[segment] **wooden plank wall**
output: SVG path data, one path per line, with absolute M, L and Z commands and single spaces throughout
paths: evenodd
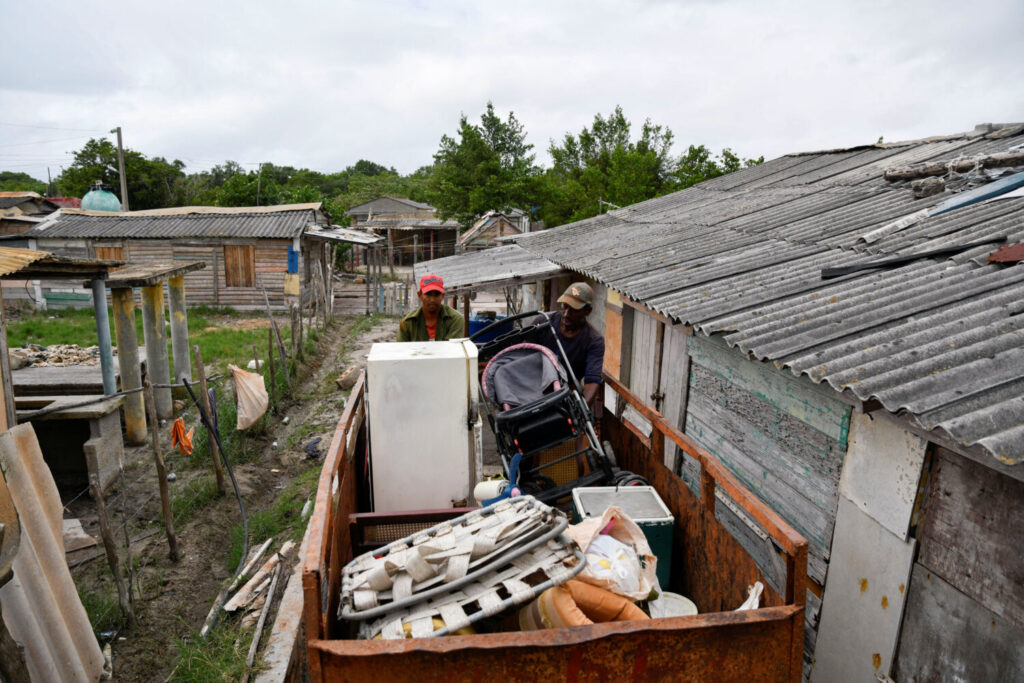
M 898 680 L 930 680 L 943 672 L 960 671 L 964 680 L 1024 680 L 1024 557 L 1018 543 L 1024 526 L 1024 483 L 935 445 L 932 456 L 932 464 L 921 505 L 922 515 L 916 533 L 920 546 L 903 620 L 903 633 L 897 658 Z
M 851 407 L 833 398 L 831 388 L 823 388 L 769 364 L 748 360 L 741 352 L 728 348 L 724 342 L 699 335 L 688 339 L 691 368 L 685 432 L 724 463 L 745 485 L 807 538 L 809 543 L 808 575 L 820 585 L 824 585 L 838 498 L 838 482 L 847 445 Z
M 191 306 L 202 304 L 228 306 L 244 310 L 263 309 L 264 301 L 260 283 L 265 287 L 272 307 L 281 309 L 289 307 L 284 295 L 284 276 L 287 271 L 287 255 L 291 240 L 191 240 L 174 242 L 166 240 L 123 240 L 124 259 L 133 262 L 140 262 L 160 260 L 201 261 L 206 263 L 206 268 L 186 274 L 185 278 L 187 303 Z M 224 249 L 226 245 L 250 246 L 253 250 L 256 283 L 255 287 L 226 287 Z M 39 248 L 68 256 L 93 257 L 97 249 L 83 241 L 53 240 L 39 240 Z M 43 281 L 43 291 L 88 293 L 89 291 L 66 281 Z M 303 261 L 314 244 L 304 243 L 300 261 L 300 278 L 303 271 Z M 109 240 L 101 243 L 104 247 L 115 246 Z

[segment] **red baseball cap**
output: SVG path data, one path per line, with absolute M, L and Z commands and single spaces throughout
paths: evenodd
M 425 293 L 433 291 L 438 291 L 443 295 L 445 290 L 443 280 L 440 276 L 433 274 L 427 274 L 422 277 L 419 284 L 419 290 L 421 293 Z

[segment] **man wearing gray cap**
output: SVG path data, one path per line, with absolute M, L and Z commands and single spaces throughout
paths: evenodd
M 552 327 L 560 342 L 575 376 L 582 382 L 584 397 L 588 405 L 592 406 L 602 379 L 602 370 L 605 342 L 603 336 L 586 320 L 592 310 L 593 292 L 591 286 L 583 282 L 576 282 L 571 284 L 557 300 L 560 305 L 559 311 L 545 314 L 551 321 Z M 557 352 L 557 348 L 553 339 L 545 333 L 537 342 Z M 539 317 L 533 320 L 534 325 L 542 321 L 544 317 Z

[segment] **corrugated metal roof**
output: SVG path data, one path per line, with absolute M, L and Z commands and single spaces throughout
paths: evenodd
M 865 400 L 876 399 L 890 412 L 909 412 L 924 429 L 940 428 L 965 446 L 979 445 L 1009 465 L 1024 461 L 1024 265 L 988 265 L 983 258 L 1000 246 L 995 243 L 939 259 L 924 259 L 890 270 L 862 272 L 823 282 L 821 268 L 858 263 L 1006 236 L 1011 243 L 1024 241 L 1024 197 L 977 204 L 912 224 L 869 245 L 859 238 L 864 234 L 951 197 L 950 192 L 914 200 L 909 182 L 889 183 L 882 178 L 887 168 L 1001 152 L 1022 142 L 1021 130 L 977 130 L 971 133 L 910 142 L 787 156 L 585 221 L 518 237 L 519 247 L 584 274 L 706 334 L 723 333 L 728 344 Z
M 294 238 L 308 225 L 317 223 L 317 211 L 312 208 L 297 209 L 272 212 L 232 212 L 227 214 L 210 212 L 178 214 L 161 214 L 150 212 L 106 213 L 63 210 L 51 220 L 25 233 L 26 238 L 84 239 L 120 238 L 125 239 L 244 238 Z
M 460 224 L 453 220 L 442 221 L 436 218 L 403 218 L 399 219 L 376 218 L 358 223 L 358 228 L 375 229 L 383 229 L 390 228 L 396 230 L 437 229 L 457 229 L 461 227 Z
M 384 237 L 363 231 L 336 226 L 331 226 L 328 228 L 317 226 L 307 226 L 304 233 L 307 236 L 335 242 L 348 243 L 360 245 L 370 245 L 380 243 L 384 241 Z
M 442 276 L 447 294 L 456 294 L 477 289 L 487 289 L 548 278 L 563 271 L 563 267 L 514 245 L 507 245 L 462 255 L 452 256 L 418 263 L 414 268 L 416 281 L 429 273 Z
M 50 256 L 50 252 L 4 247 L 0 247 L 0 276 L 6 275 L 18 272 L 28 265 L 43 258 Z

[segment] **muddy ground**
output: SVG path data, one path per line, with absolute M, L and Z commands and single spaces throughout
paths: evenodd
M 157 481 L 151 447 L 125 448 L 124 487 L 116 486 L 105 499 L 115 526 L 118 543 L 124 544 L 123 512 L 128 517 L 127 534 L 132 539 L 134 608 L 137 624 L 118 628 L 111 641 L 115 681 L 163 681 L 172 675 L 178 639 L 194 639 L 223 583 L 232 572 L 225 560 L 230 544 L 230 529 L 241 521 L 238 506 L 229 486 L 229 494 L 201 505 L 187 522 L 176 528 L 180 557 L 178 563 L 169 560 L 167 541 L 162 528 Z M 320 467 L 348 393 L 339 389 L 334 380 L 352 363 L 362 363 L 373 341 L 392 341 L 397 320 L 385 319 L 366 331 L 353 335 L 356 317 L 340 316 L 321 339 L 319 350 L 308 363 L 304 376 L 293 387 L 293 399 L 272 420 L 264 436 L 248 441 L 249 461 L 235 468 L 250 519 L 256 511 L 270 509 L 293 479 Z M 96 557 L 72 570 L 79 589 L 116 597 L 106 559 L 94 548 L 77 552 L 82 557 Z M 206 470 L 189 465 L 185 457 L 170 449 L 170 424 L 161 429 L 168 469 L 177 476 L 170 484 L 172 495 L 184 491 L 190 479 L 208 475 Z M 99 539 L 96 507 L 87 495 L 66 501 L 65 516 L 81 518 L 86 531 Z M 319 457 L 311 459 L 302 447 L 320 436 Z M 185 412 L 189 425 L 201 430 L 195 409 Z M 251 545 L 261 543 L 264 538 L 250 538 Z

